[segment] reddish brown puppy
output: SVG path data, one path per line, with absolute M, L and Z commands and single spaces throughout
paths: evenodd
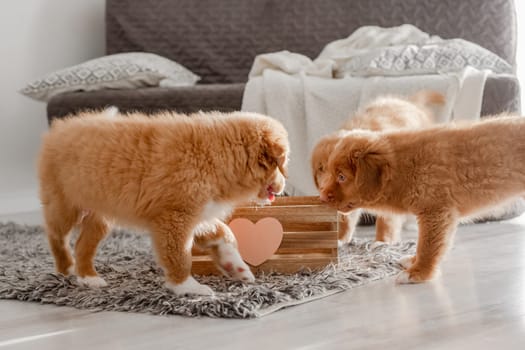
M 164 269 L 168 288 L 178 294 L 212 294 L 211 288 L 198 283 L 191 275 L 191 247 L 195 243 L 210 249 L 219 268 L 226 274 L 238 279 L 250 281 L 254 277 L 240 257 L 233 234 L 223 222 L 237 203 L 251 200 L 268 201 L 283 190 L 289 146 L 286 131 L 280 123 L 269 117 L 248 113 L 204 113 L 191 116 L 163 113 L 149 117 L 139 113 L 109 117 L 103 113 L 89 112 L 55 122 L 43 141 L 39 162 L 40 195 L 43 206 L 47 234 L 58 272 L 65 274 L 75 273 L 81 282 L 94 287 L 102 287 L 107 283 L 97 274 L 93 262 L 98 244 L 108 232 L 111 221 L 137 226 L 150 232 L 158 263 Z M 69 234 L 74 226 L 79 226 L 80 234 L 75 247 L 75 261 L 69 249 Z
M 525 118 L 520 117 L 501 116 L 470 124 L 439 126 L 422 130 L 400 131 L 377 133 L 362 130 L 351 132 L 340 139 L 328 161 L 328 170 L 330 177 L 321 193 L 321 199 L 342 212 L 349 212 L 359 207 L 385 213 L 410 213 L 418 216 L 419 236 L 416 256 L 401 260 L 406 269 L 398 277 L 398 283 L 411 283 L 427 281 L 435 276 L 438 265 L 451 242 L 460 219 L 486 212 L 495 206 L 511 201 L 525 194 Z

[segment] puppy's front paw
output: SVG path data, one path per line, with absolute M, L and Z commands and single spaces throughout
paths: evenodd
M 337 243 L 338 241 L 338 248 L 341 248 L 347 245 L 350 242 L 346 242 L 342 240 L 338 240 Z
M 77 276 L 77 280 L 79 284 L 86 286 L 90 288 L 98 288 L 105 287 L 107 286 L 107 282 L 102 278 L 98 276 L 89 276 L 81 277 Z
M 396 284 L 413 284 L 426 282 L 432 280 L 440 274 L 440 270 L 437 270 L 432 273 L 428 273 L 424 274 L 413 271 L 407 270 L 399 273 L 396 279 Z
M 191 294 L 198 295 L 212 295 L 214 294 L 212 289 L 205 285 L 201 284 L 195 280 L 191 275 L 185 281 L 179 284 L 175 284 L 170 282 L 166 282 L 166 287 L 176 294 L 179 295 L 187 295 Z
M 402 257 L 401 257 L 398 262 L 404 269 L 408 269 L 413 265 L 415 258 L 415 256 L 410 255 L 406 255 Z
M 406 271 L 402 271 L 397 275 L 396 280 L 395 279 L 396 284 L 408 284 L 415 283 L 410 280 L 410 274 Z
M 68 275 L 75 275 L 76 269 L 75 264 L 72 264 L 67 270 Z
M 218 259 L 219 257 L 218 266 L 219 270 L 225 275 L 237 280 L 245 282 L 254 282 L 255 278 L 249 267 L 242 259 L 238 251 L 232 244 L 228 243 L 222 243 L 218 248 Z
M 352 235 L 346 235 L 344 236 L 339 238 L 338 241 L 338 246 L 341 247 L 351 243 L 352 237 Z

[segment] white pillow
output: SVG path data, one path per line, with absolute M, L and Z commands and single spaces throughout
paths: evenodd
M 192 86 L 201 78 L 178 63 L 156 54 L 141 52 L 130 52 L 110 55 L 87 61 L 81 64 L 59 70 L 48 74 L 42 78 L 29 83 L 19 92 L 29 97 L 46 102 L 54 96 L 63 92 L 78 91 L 91 91 L 105 89 L 131 89 L 148 86 L 159 86 L 161 81 L 163 86 Z
M 388 76 L 445 73 L 449 72 L 460 71 L 467 66 L 471 66 L 480 70 L 489 70 L 497 74 L 513 74 L 513 68 L 506 61 L 490 51 L 474 43 L 460 39 L 451 39 L 420 45 L 416 44 L 388 46 L 365 51 L 361 54 L 339 62 L 335 74 L 338 78 L 349 75 L 354 76 Z

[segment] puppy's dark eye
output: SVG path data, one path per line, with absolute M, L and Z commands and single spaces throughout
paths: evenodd
M 323 165 L 319 165 L 317 169 L 319 173 L 320 172 L 323 172 L 324 170 L 324 169 Z
M 340 183 L 344 183 L 342 182 L 346 181 L 346 176 L 344 174 L 340 173 L 339 173 L 337 177 L 337 182 Z

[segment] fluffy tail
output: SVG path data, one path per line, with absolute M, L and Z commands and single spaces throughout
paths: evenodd
M 412 102 L 418 105 L 425 107 L 430 107 L 430 105 L 445 105 L 445 99 L 444 95 L 438 92 L 429 90 L 422 90 L 410 96 L 409 99 Z
M 446 101 L 444 95 L 438 92 L 429 90 L 422 90 L 410 96 L 408 100 L 428 112 L 428 116 L 431 122 L 432 123 L 436 123 L 438 118 L 438 114 L 439 108 L 444 106 Z

